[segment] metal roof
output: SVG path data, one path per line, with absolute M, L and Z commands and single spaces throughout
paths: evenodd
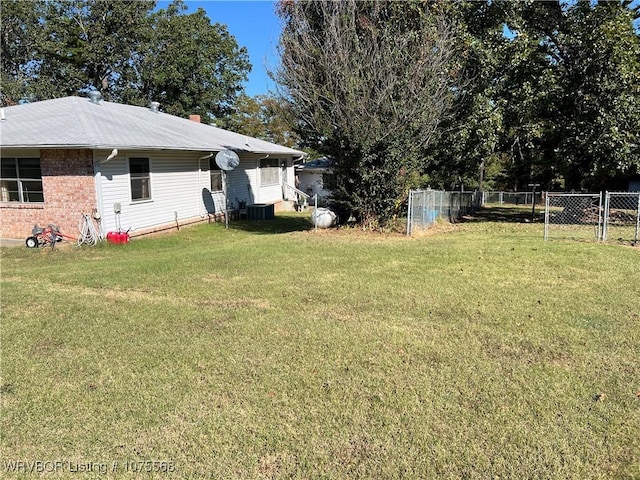
M 318 172 L 325 172 L 333 170 L 335 163 L 334 159 L 327 157 L 323 157 L 308 161 L 302 163 L 296 164 L 295 168 L 299 171 Z
M 95 104 L 87 98 L 73 96 L 5 107 L 4 106 L 0 123 L 0 146 L 4 148 L 14 147 L 35 148 L 116 148 L 138 150 L 174 150 L 211 152 L 226 149 L 261 154 L 303 155 L 304 152 L 171 115 L 146 108 L 103 101 Z

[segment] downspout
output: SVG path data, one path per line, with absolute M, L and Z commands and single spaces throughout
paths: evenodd
M 202 159 L 198 158 L 197 162 L 198 186 L 198 191 L 199 199 L 196 195 L 196 200 L 198 203 L 198 213 L 201 218 L 204 218 L 203 207 L 203 201 L 202 186 L 201 177 L 202 173 L 201 164 Z
M 104 237 L 105 233 L 105 228 L 104 224 L 105 220 L 103 201 L 101 176 L 101 163 L 97 157 L 94 149 L 93 154 L 94 176 L 94 186 L 96 193 L 96 208 L 100 215 L 101 219 L 99 225 L 100 229 L 99 233 Z

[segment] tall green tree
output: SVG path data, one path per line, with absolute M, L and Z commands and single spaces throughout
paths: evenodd
M 499 69 L 500 76 L 496 93 L 498 102 L 502 105 L 503 121 L 503 130 L 501 150 L 503 159 L 507 158 L 504 174 L 508 179 L 506 186 L 513 190 L 528 190 L 528 183 L 540 183 L 539 172 L 542 164 L 551 160 L 549 153 L 549 136 L 552 132 L 554 117 L 553 107 L 554 103 L 553 96 L 557 92 L 558 84 L 556 64 L 549 51 L 548 44 L 536 33 L 532 31 L 532 24 L 544 19 L 550 31 L 555 31 L 558 19 L 562 13 L 557 2 L 541 2 L 518 5 L 506 10 L 506 21 L 509 26 L 509 38 L 505 38 L 505 45 Z M 504 2 L 500 7 L 505 8 Z
M 431 151 L 430 174 L 443 186 L 449 187 L 462 180 L 466 186 L 482 188 L 482 181 L 501 188 L 524 189 L 530 183 L 540 183 L 546 189 L 584 189 L 625 188 L 624 178 L 638 172 L 640 119 L 640 44 L 637 26 L 640 5 L 629 2 L 563 2 L 553 1 L 501 2 L 460 2 L 448 5 L 450 14 L 460 23 L 457 41 L 462 53 L 459 60 L 471 80 L 465 87 L 456 91 L 454 117 L 441 124 L 439 140 Z
M 141 0 L 57 0 L 29 2 L 2 0 L 2 105 L 26 100 L 31 101 L 80 94 L 89 90 L 99 90 L 107 100 L 143 105 L 153 100 L 161 103 L 161 109 L 176 115 L 200 114 L 204 121 L 226 114 L 239 93 L 251 67 L 246 50 L 240 47 L 224 25 L 212 23 L 202 8 L 191 14 L 184 13 L 187 8 L 181 0 L 176 0 L 165 10 L 154 11 L 155 1 Z
M 15 0 L 0 1 L 0 38 L 1 42 L 0 59 L 0 105 L 14 105 L 29 95 L 27 84 L 33 79 L 36 61 L 39 57 L 37 48 L 40 30 L 38 26 L 38 21 L 45 5 L 43 1 L 26 2 Z
M 3 12 L 2 32 L 3 44 L 3 77 L 20 85 L 16 91 L 21 97 L 3 95 L 3 102 L 7 103 L 22 100 L 37 100 L 77 94 L 90 89 L 98 89 L 107 100 L 119 100 L 127 82 L 127 68 L 138 55 L 144 38 L 149 29 L 148 16 L 156 3 L 152 1 L 103 1 L 68 0 L 40 2 L 2 2 Z
M 244 89 L 242 85 L 251 69 L 246 48 L 240 47 L 225 25 L 217 23 L 212 24 L 204 9 L 200 8 L 194 13 L 185 14 L 186 5 L 180 0 L 152 14 L 150 18 L 151 26 L 147 40 L 135 63 L 138 72 L 140 84 L 128 94 L 129 101 L 158 101 L 166 112 L 181 116 L 200 114 L 203 122 L 211 122 L 216 117 L 222 117 L 228 114 L 239 93 Z
M 280 41 L 281 65 L 276 77 L 295 117 L 300 123 L 300 133 L 311 146 L 335 157 L 337 187 L 333 195 L 334 206 L 342 215 L 352 214 L 364 224 L 373 227 L 385 224 L 397 214 L 416 173 L 422 169 L 423 151 L 433 138 L 435 128 L 446 112 L 451 95 L 449 66 L 453 57 L 453 31 L 445 15 L 432 12 L 424 2 L 363 1 L 347 0 L 337 2 L 311 1 L 282 1 L 278 7 L 285 26 Z
M 557 165 L 565 180 L 567 188 L 588 189 L 614 188 L 623 186 L 622 179 L 630 173 L 637 173 L 640 166 L 640 36 L 633 29 L 633 12 L 618 2 L 600 2 L 594 6 L 587 3 L 579 3 L 567 10 L 560 33 L 550 38 L 559 57 L 558 80 L 560 86 L 554 95 L 557 117 L 554 147 L 558 154 Z
M 500 82 L 506 40 L 503 34 L 503 28 L 506 12 L 498 2 L 448 2 L 440 5 L 450 19 L 456 23 L 456 50 L 461 53 L 454 59 L 456 69 L 462 72 L 466 80 L 451 85 L 453 96 L 452 114 L 439 124 L 437 137 L 428 150 L 429 161 L 426 167 L 432 187 L 451 189 L 475 186 L 482 189 L 486 170 L 498 159 L 503 125 L 503 103 L 499 100 Z

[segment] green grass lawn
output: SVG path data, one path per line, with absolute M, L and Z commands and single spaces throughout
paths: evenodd
M 625 246 L 542 240 L 543 224 L 517 222 L 527 212 L 512 216 L 509 209 L 489 209 L 472 221 L 440 226 L 414 238 L 366 233 L 352 229 L 313 232 L 305 216 L 279 214 L 274 221 L 203 225 L 160 237 L 135 240 L 127 245 L 29 250 L 25 248 L 2 249 L 1 470 L 1 478 L 289 478 L 581 478 L 640 478 L 640 249 Z M 46 462 L 39 473 L 24 473 L 36 461 Z M 9 472 L 17 463 L 26 463 L 23 473 Z

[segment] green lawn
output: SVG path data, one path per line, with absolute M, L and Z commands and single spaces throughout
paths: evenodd
M 473 221 L 439 226 L 415 238 L 365 233 L 356 229 L 313 232 L 305 216 L 280 214 L 274 221 L 203 225 L 160 237 L 135 240 L 128 245 L 30 250 L 24 248 L 2 249 L 1 471 L 1 478 L 244 478 L 580 478 L 640 478 L 640 248 L 583 242 L 542 241 L 543 224 L 518 222 L 509 209 L 489 209 Z M 41 473 L 10 473 L 23 463 L 25 471 L 39 461 Z

